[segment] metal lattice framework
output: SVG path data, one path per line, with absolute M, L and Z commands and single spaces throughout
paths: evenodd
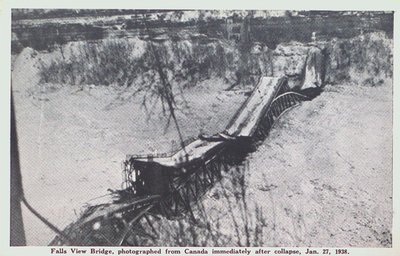
M 141 177 L 143 171 L 134 166 L 135 155 L 131 155 L 125 163 L 124 170 L 125 180 L 123 187 L 127 197 L 132 199 L 127 202 L 101 205 L 88 208 L 80 219 L 67 227 L 64 231 L 70 238 L 72 244 L 68 244 L 65 240 L 58 236 L 52 241 L 50 245 L 129 245 L 138 245 L 144 240 L 149 239 L 154 241 L 158 238 L 158 234 L 153 225 L 153 221 L 161 215 L 169 219 L 180 218 L 188 213 L 194 218 L 191 207 L 222 177 L 222 172 L 228 170 L 233 156 L 227 149 L 232 147 L 241 142 L 227 142 L 223 148 L 207 159 L 194 163 L 185 169 L 170 172 L 168 193 L 163 196 L 155 195 L 142 195 L 138 192 L 141 187 L 145 186 L 144 181 Z M 289 91 L 288 83 L 283 83 L 277 95 L 258 123 L 255 131 L 250 139 L 254 141 L 259 141 L 265 138 L 276 120 L 285 112 L 302 101 L 309 100 L 308 96 L 298 93 Z
M 169 198 L 163 202 L 165 211 L 164 213 L 167 218 L 174 218 L 182 216 L 182 214 L 188 212 L 192 215 L 191 204 L 195 203 L 213 186 L 215 182 L 221 179 L 221 171 L 228 168 L 226 163 L 224 160 L 223 150 L 210 159 L 192 169 L 191 173 L 184 177 L 177 177 L 171 185 L 171 190 L 172 192 Z
M 140 229 L 141 228 L 136 229 L 136 224 L 141 220 L 151 221 L 147 216 L 159 201 L 160 197 L 158 196 L 144 196 L 146 197 L 133 198 L 130 202 L 126 202 L 118 204 L 104 204 L 93 206 L 88 208 L 77 222 L 71 224 L 63 231 L 69 238 L 72 244 L 68 244 L 65 240 L 58 236 L 49 244 L 53 246 L 60 245 L 77 245 L 81 246 L 100 245 L 122 245 L 128 235 L 132 232 L 145 236 L 146 232 Z
M 303 101 L 309 100 L 308 96 L 295 92 L 286 92 L 277 96 L 273 101 L 270 107 L 267 112 L 264 116 L 260 121 L 256 130 L 253 137 L 258 140 L 263 140 L 267 135 L 270 130 L 277 119 L 287 111 Z

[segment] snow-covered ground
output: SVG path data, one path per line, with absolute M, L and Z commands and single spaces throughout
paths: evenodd
M 261 205 L 269 228 L 264 245 L 271 246 L 341 246 L 372 247 L 391 246 L 392 214 L 392 104 L 391 87 L 371 87 L 336 85 L 327 87 L 321 96 L 290 111 L 279 121 L 261 147 L 250 157 L 249 184 L 249 193 L 254 201 Z

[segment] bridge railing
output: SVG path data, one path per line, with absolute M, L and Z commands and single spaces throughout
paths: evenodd
M 126 155 L 126 160 L 137 159 L 142 159 L 161 158 L 167 158 L 171 157 L 177 153 L 183 148 L 179 147 L 168 152 L 161 153 L 157 153 L 139 154 L 130 154 Z M 199 138 L 193 137 L 189 137 L 191 138 L 186 139 L 183 141 L 183 145 L 187 146 L 189 144 L 193 142 Z

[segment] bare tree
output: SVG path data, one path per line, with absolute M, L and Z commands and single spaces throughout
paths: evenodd
M 176 130 L 177 130 L 181 145 L 187 157 L 187 153 L 185 149 L 184 141 L 181 130 L 176 117 L 175 111 L 176 107 L 176 103 L 171 84 L 168 79 L 163 70 L 161 60 L 157 50 L 150 38 L 149 42 L 151 51 L 154 57 L 156 69 L 158 73 L 160 79 L 160 83 L 156 85 L 156 92 L 158 97 L 160 98 L 164 114 L 165 112 L 165 103 L 168 108 L 169 116 L 174 122 Z M 149 29 L 144 14 L 143 17 L 143 22 L 145 26 L 146 31 L 149 36 L 151 36 L 151 33 Z

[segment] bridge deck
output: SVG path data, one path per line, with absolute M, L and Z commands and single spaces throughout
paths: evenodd
M 226 129 L 223 133 L 226 134 L 233 139 L 240 137 L 251 137 L 257 127 L 258 123 L 279 91 L 282 85 L 287 82 L 286 78 L 266 77 L 262 77 L 253 92 L 240 108 L 238 110 L 229 123 Z M 198 139 L 189 144 L 183 149 L 180 150 L 171 156 L 135 159 L 135 161 L 144 162 L 154 162 L 167 167 L 181 167 L 187 163 L 202 159 L 216 151 L 227 141 L 222 138 L 218 141 L 211 141 L 202 139 Z
M 241 136 L 248 137 L 252 136 L 257 125 L 260 119 L 275 97 L 283 83 L 287 80 L 283 78 L 269 77 L 262 77 L 253 92 L 234 116 L 226 129 L 226 133 L 232 136 Z

